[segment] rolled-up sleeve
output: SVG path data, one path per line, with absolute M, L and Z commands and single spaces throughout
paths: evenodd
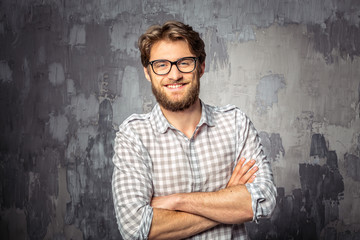
M 239 157 L 245 157 L 247 161 L 252 159 L 256 160 L 256 164 L 260 169 L 255 173 L 256 177 L 254 182 L 246 184 L 247 190 L 250 192 L 252 200 L 253 217 L 253 221 L 257 222 L 259 218 L 266 217 L 270 217 L 276 205 L 276 197 L 277 193 L 273 178 L 273 175 L 270 163 L 264 153 L 262 145 L 261 145 L 259 136 L 254 126 L 248 117 L 239 113 L 237 117 L 239 125 L 238 134 Z
M 113 199 L 118 227 L 121 234 L 124 239 L 147 239 L 150 230 L 153 214 L 153 210 L 150 204 L 153 193 L 150 160 L 138 137 L 134 134 L 128 126 L 122 125 L 116 135 L 115 142 L 115 152 L 113 158 L 114 168 L 112 182 Z

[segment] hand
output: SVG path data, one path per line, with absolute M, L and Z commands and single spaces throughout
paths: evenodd
M 255 178 L 254 174 L 258 171 L 258 167 L 257 166 L 253 167 L 254 163 L 255 165 L 255 160 L 252 160 L 248 161 L 244 166 L 244 162 L 247 160 L 245 158 L 241 158 L 237 164 L 228 183 L 226 187 L 229 187 L 242 184 L 251 183 L 253 182 Z

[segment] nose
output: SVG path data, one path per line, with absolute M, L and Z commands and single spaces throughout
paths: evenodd
M 180 80 L 183 76 L 183 75 L 178 69 L 176 65 L 174 65 L 176 64 L 172 65 L 169 73 L 168 74 L 168 78 L 175 81 Z

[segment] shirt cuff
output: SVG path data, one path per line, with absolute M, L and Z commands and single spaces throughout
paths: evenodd
M 153 209 L 150 205 L 146 205 L 144 210 L 144 214 L 142 220 L 141 219 L 140 230 L 140 238 L 138 239 L 148 239 L 148 237 L 150 230 L 152 222 L 153 216 Z
M 259 184 L 249 183 L 247 184 L 245 184 L 245 185 L 251 196 L 252 202 L 253 216 L 253 220 L 251 221 L 258 223 L 259 218 L 270 217 L 275 207 L 276 203 L 276 190 L 274 186 L 270 186 L 266 188 L 264 188 L 263 184 Z
M 140 240 L 144 239 L 148 239 L 149 234 L 152 222 L 153 214 L 153 210 L 150 205 L 146 205 L 141 208 L 137 210 L 127 210 L 132 214 L 126 215 L 125 213 L 117 215 L 118 224 L 119 230 L 123 239 Z

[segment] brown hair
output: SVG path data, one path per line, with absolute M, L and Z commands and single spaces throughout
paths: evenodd
M 141 61 L 143 66 L 146 67 L 148 66 L 150 58 L 150 52 L 151 48 L 155 43 L 159 41 L 168 39 L 172 41 L 182 40 L 186 41 L 189 45 L 191 52 L 196 55 L 199 59 L 200 64 L 204 62 L 206 57 L 205 49 L 205 45 L 203 41 L 200 37 L 198 32 L 194 31 L 192 27 L 183 23 L 176 21 L 169 21 L 160 26 L 161 25 L 156 25 L 149 27 L 147 31 L 142 35 L 140 37 L 138 41 L 138 46 L 140 50 L 141 54 Z

